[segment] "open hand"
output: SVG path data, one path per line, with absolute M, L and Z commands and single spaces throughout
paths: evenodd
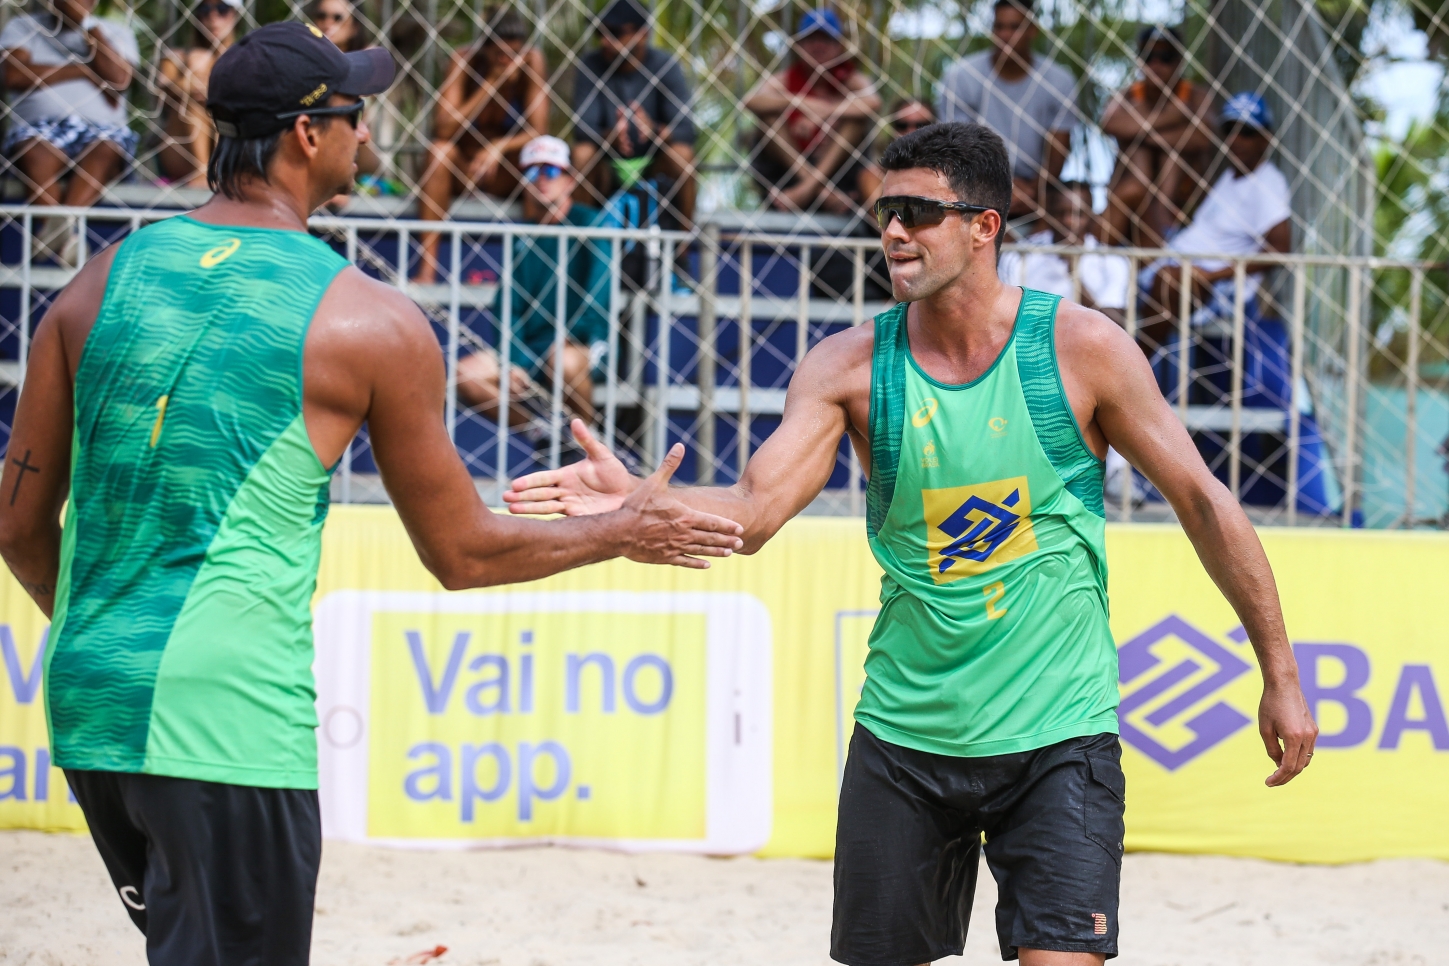
M 609 448 L 594 438 L 582 419 L 572 419 L 570 427 L 574 437 L 586 452 L 586 459 L 555 470 L 542 471 L 518 477 L 502 498 L 513 514 L 564 514 L 570 516 L 583 516 L 613 511 L 623 506 L 626 499 L 642 482 L 631 475 Z
M 682 444 L 675 443 L 656 472 L 639 484 L 624 502 L 621 511 L 633 515 L 634 521 L 629 530 L 629 546 L 622 555 L 638 562 L 675 565 L 695 569 L 707 569 L 710 563 L 700 557 L 726 557 L 743 548 L 743 527 L 733 520 L 692 509 L 669 494 L 669 480 L 683 459 L 685 450 Z
M 1315 723 L 1300 688 L 1295 684 L 1265 687 L 1259 710 L 1259 727 L 1268 755 L 1278 767 L 1265 781 L 1269 787 L 1284 785 L 1307 767 L 1312 756 L 1319 729 Z

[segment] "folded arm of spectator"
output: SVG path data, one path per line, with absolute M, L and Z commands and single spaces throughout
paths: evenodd
M 509 79 L 508 65 L 499 59 L 490 60 L 489 72 L 477 79 L 478 87 L 471 95 L 465 97 L 466 81 L 470 70 L 468 50 L 454 52 L 450 59 L 449 69 L 439 93 L 434 120 L 434 136 L 443 140 L 453 140 L 464 128 L 473 124 L 490 100 L 498 96 L 504 81 Z M 524 51 L 522 68 L 525 78 L 525 124 L 516 132 L 496 142 L 502 153 L 517 150 L 547 129 L 548 92 L 542 81 L 546 70 L 542 52 L 535 48 Z
M 1289 220 L 1284 220 L 1271 228 L 1263 235 L 1264 240 L 1261 252 L 1286 253 L 1291 250 L 1291 226 Z M 1192 271 L 1192 280 L 1195 287 L 1206 289 L 1216 282 L 1233 277 L 1236 272 L 1232 264 L 1210 271 L 1194 264 Z M 1250 274 L 1264 272 L 1280 267 L 1279 263 L 1267 261 L 1247 261 L 1245 271 Z
M 133 68 L 129 61 L 109 44 L 99 26 L 92 26 L 86 35 L 91 45 L 92 55 L 91 68 L 108 89 L 118 92 L 128 89 L 133 78 Z
M 1102 118 L 1102 131 L 1125 144 L 1146 142 L 1153 148 L 1165 151 L 1192 152 L 1210 149 L 1216 146 L 1213 130 L 1215 126 L 1211 97 L 1195 87 L 1187 103 L 1175 95 L 1160 99 L 1154 107 L 1144 112 L 1120 91 L 1114 94 Z
M 3 52 L 5 85 L 8 90 L 19 93 L 42 87 L 74 80 L 82 80 L 97 83 L 96 75 L 87 65 L 75 63 L 50 66 L 36 66 L 32 64 L 29 52 L 23 49 L 14 49 Z

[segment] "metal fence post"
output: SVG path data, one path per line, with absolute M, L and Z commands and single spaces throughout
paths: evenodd
M 752 443 L 750 409 L 750 392 L 752 377 L 753 324 L 752 319 L 752 294 L 753 284 L 752 245 L 746 236 L 740 242 L 740 273 L 738 334 L 739 350 L 738 383 L 739 393 L 737 459 L 737 478 L 742 478 L 749 458 Z
M 719 225 L 711 223 L 704 226 L 700 236 L 700 305 L 698 319 L 698 338 L 699 352 L 696 370 L 699 399 L 698 422 L 696 436 L 696 482 L 703 485 L 713 485 L 715 478 L 716 439 L 715 393 L 716 371 L 717 303 L 720 233 Z
M 1357 439 L 1360 339 L 1360 318 L 1362 298 L 1362 269 L 1356 265 L 1349 269 L 1349 300 L 1345 331 L 1347 340 L 1345 408 L 1346 412 L 1343 499 L 1341 522 L 1342 527 L 1351 527 L 1357 487 L 1357 462 L 1355 454 Z
M 1409 528 L 1413 528 L 1416 518 L 1415 505 L 1417 414 L 1417 394 L 1418 388 L 1423 276 L 1422 268 L 1414 268 L 1411 273 L 1406 383 L 1405 464 L 1405 511 L 1402 523 Z
M 1297 524 L 1297 505 L 1301 443 L 1301 409 L 1303 402 L 1300 398 L 1300 387 L 1303 383 L 1303 364 L 1307 278 L 1307 265 L 1300 263 L 1294 268 L 1294 286 L 1292 310 L 1290 359 L 1291 377 L 1289 407 L 1289 427 L 1287 501 L 1287 521 L 1290 526 Z
M 1241 453 L 1242 437 L 1241 425 L 1242 413 L 1243 364 L 1245 332 L 1246 262 L 1239 258 L 1234 265 L 1234 307 L 1231 351 L 1230 394 L 1231 419 L 1229 463 L 1229 490 L 1235 500 L 1240 498 Z

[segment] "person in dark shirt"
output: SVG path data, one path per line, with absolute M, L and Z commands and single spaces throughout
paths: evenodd
M 514 238 L 511 305 L 512 339 L 508 352 L 510 379 L 510 424 L 523 425 L 549 412 L 554 375 L 559 244 L 557 237 L 518 236 Z M 592 388 L 606 374 L 610 303 L 610 253 L 608 241 L 574 237 L 567 240 L 565 340 L 562 347 L 562 376 L 565 406 L 588 423 L 593 423 Z M 569 145 L 554 136 L 539 136 L 524 146 L 519 156 L 526 188 L 523 198 L 525 220 L 535 224 L 598 228 L 604 219 L 599 209 L 572 201 L 577 183 L 576 173 L 570 168 Z M 460 360 L 458 367 L 459 400 L 490 417 L 497 416 L 500 367 L 498 354 L 486 349 Z M 501 312 L 501 286 L 493 308 L 495 315 Z
M 573 96 L 574 129 L 573 166 L 583 175 L 577 200 L 598 205 L 615 192 L 630 187 L 643 177 L 656 177 L 670 183 L 664 186 L 664 204 L 680 228 L 692 227 L 696 193 L 694 142 L 697 134 L 690 116 L 691 91 L 678 61 L 665 52 L 650 46 L 649 11 L 636 0 L 614 0 L 598 18 L 599 47 L 580 58 Z

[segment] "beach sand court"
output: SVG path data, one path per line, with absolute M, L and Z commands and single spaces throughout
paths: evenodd
M 827 965 L 832 865 L 824 861 L 627 854 L 554 848 L 456 852 L 405 851 L 330 842 L 323 849 L 312 962 L 321 966 L 366 966 L 413 962 L 478 966 L 676 966 L 757 963 Z M 1333 867 L 1303 866 L 1219 857 L 1133 853 L 1124 860 L 1121 956 L 1123 966 L 1350 966 L 1436 966 L 1449 960 L 1449 862 L 1398 860 Z M 5 830 L 0 841 L 0 964 L 7 966 L 144 966 L 144 940 L 127 919 L 88 837 Z M 983 866 L 965 957 L 941 961 L 952 966 L 983 966 L 1000 961 L 993 926 L 994 884 Z M 416 955 L 442 946 L 448 951 L 430 960 Z

